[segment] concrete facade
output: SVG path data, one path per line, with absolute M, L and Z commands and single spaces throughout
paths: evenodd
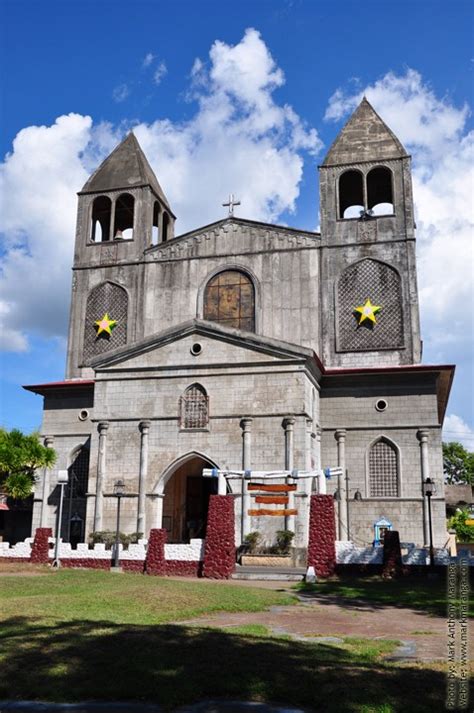
M 441 449 L 441 429 L 454 367 L 421 365 L 413 208 L 409 156 L 365 99 L 334 143 L 320 171 L 321 234 L 231 217 L 174 238 L 174 215 L 135 138 L 127 137 L 88 181 L 79 198 L 66 381 L 25 387 L 44 396 L 43 435 L 59 454 L 55 471 L 39 474 L 32 527 L 55 527 L 57 504 L 57 470 L 67 468 L 88 486 L 71 491 L 61 532 L 66 540 L 71 528 L 68 517 L 80 523 L 82 540 L 95 530 L 114 529 L 117 503 L 112 491 L 115 480 L 123 479 L 128 493 L 122 502 L 121 530 L 148 534 L 150 528 L 174 527 L 169 518 L 182 518 L 180 541 L 189 541 L 198 516 L 206 517 L 206 500 L 218 485 L 187 481 L 185 496 L 171 495 L 170 482 L 185 466 L 256 471 L 311 470 L 340 465 L 347 476 L 327 482 L 330 495 L 338 491 L 338 537 L 364 547 L 373 541 L 373 523 L 384 515 L 400 533 L 401 541 L 428 544 L 427 502 L 422 493 L 422 481 L 430 476 L 438 487 L 432 502 L 435 545 L 443 546 L 446 540 Z M 234 495 L 236 540 L 257 529 L 269 545 L 278 529 L 294 529 L 297 548 L 307 547 L 311 479 L 299 480 L 287 500 L 297 515 L 248 516 L 259 502 L 237 477 L 228 479 L 228 491 Z M 208 292 L 211 281 L 225 272 L 243 276 L 252 289 L 254 332 L 209 318 Z M 370 330 L 358 323 L 353 309 L 370 299 L 381 308 Z M 204 415 L 198 425 L 186 426 L 186 396 L 194 386 Z M 106 313 L 118 324 L 105 341 L 91 331 Z M 377 463 L 386 471 L 388 495 L 374 494 Z M 88 450 L 87 476 L 74 465 L 80 448 Z M 340 211 L 350 202 L 362 209 L 359 217 L 344 217 Z M 128 227 L 128 239 L 115 235 L 116 227 Z M 388 209 L 379 216 L 373 208 L 374 201 Z M 357 490 L 363 500 L 353 500 Z

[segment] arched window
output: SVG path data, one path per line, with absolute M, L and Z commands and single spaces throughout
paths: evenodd
M 62 533 L 66 540 L 72 544 L 73 548 L 80 542 L 83 542 L 84 534 L 84 526 L 86 515 L 86 508 L 87 498 L 90 455 L 90 441 L 76 448 L 71 454 L 70 463 L 68 470 L 68 482 L 64 496 L 64 503 L 62 527 Z
M 400 275 L 394 268 L 380 261 L 369 259 L 364 259 L 349 266 L 342 272 L 337 285 L 337 350 L 342 351 L 375 351 L 379 349 L 395 349 L 403 346 L 404 337 L 403 326 L 403 301 Z M 377 313 L 375 323 L 370 320 L 360 321 L 360 314 L 356 312 L 356 308 L 365 304 L 368 299 L 380 308 Z
M 66 497 L 79 498 L 85 497 L 88 487 L 89 463 L 90 450 L 88 446 L 83 445 L 74 450 L 71 459 L 71 463 L 68 469 L 68 483 L 66 491 Z
M 155 200 L 153 209 L 152 232 L 152 244 L 157 245 L 159 241 L 159 229 L 160 207 L 159 202 Z
M 90 240 L 94 242 L 102 242 L 110 240 L 111 211 L 112 203 L 109 197 L 105 196 L 98 196 L 93 200 Z
M 207 427 L 209 420 L 209 406 L 207 393 L 201 385 L 194 384 L 188 387 L 180 399 L 180 427 L 183 429 L 201 429 Z
M 373 215 L 389 215 L 394 213 L 393 205 L 392 174 L 389 168 L 383 167 L 375 167 L 367 175 L 367 197 L 368 209 L 373 211 Z
M 358 170 L 348 170 L 341 175 L 339 179 L 339 218 L 359 218 L 364 209 L 363 176 Z
M 131 194 L 125 193 L 119 196 L 116 201 L 115 206 L 114 233 L 114 240 L 126 239 L 127 240 L 133 239 L 134 217 L 134 198 Z
M 399 471 L 398 452 L 396 448 L 388 439 L 380 438 L 370 447 L 368 459 L 369 481 L 369 497 L 399 497 Z
M 127 328 L 128 296 L 126 290 L 110 282 L 106 282 L 94 288 L 89 294 L 87 299 L 84 334 L 84 349 L 83 356 L 86 361 L 102 353 L 126 344 L 127 338 Z M 105 329 L 100 327 L 99 323 L 106 317 L 112 324 L 107 328 L 104 321 Z
M 204 294 L 203 319 L 217 322 L 226 326 L 241 329 L 247 331 L 255 331 L 255 292 L 253 284 L 248 276 L 238 270 L 228 270 L 219 273 L 207 283 Z
M 163 212 L 162 223 L 162 242 L 166 242 L 168 240 L 169 234 L 168 236 L 169 228 L 169 217 L 168 213 L 165 211 Z

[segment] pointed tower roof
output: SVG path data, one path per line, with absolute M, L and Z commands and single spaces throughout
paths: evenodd
M 95 171 L 79 193 L 90 193 L 103 192 L 111 190 L 134 188 L 147 185 L 151 188 L 167 207 L 171 210 L 165 195 L 153 171 L 134 134 L 130 132 Z
M 356 163 L 362 161 L 382 160 L 405 157 L 409 156 L 401 143 L 377 113 L 364 95 L 361 102 L 349 119 L 331 146 L 323 162 L 322 166 Z

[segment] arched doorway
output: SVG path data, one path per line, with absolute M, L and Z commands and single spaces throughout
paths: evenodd
M 179 462 L 168 478 L 164 488 L 163 511 L 163 528 L 167 530 L 168 542 L 173 543 L 189 542 L 191 538 L 204 538 L 206 530 L 210 494 L 217 494 L 217 478 L 204 478 L 202 474 L 203 468 L 212 468 L 216 465 L 198 454 L 191 454 L 186 458 Z

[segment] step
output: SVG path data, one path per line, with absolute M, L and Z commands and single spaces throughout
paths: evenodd
M 243 566 L 237 565 L 235 571 L 232 576 L 232 579 L 241 580 L 281 581 L 303 581 L 306 572 L 306 568 L 289 568 L 260 566 Z

